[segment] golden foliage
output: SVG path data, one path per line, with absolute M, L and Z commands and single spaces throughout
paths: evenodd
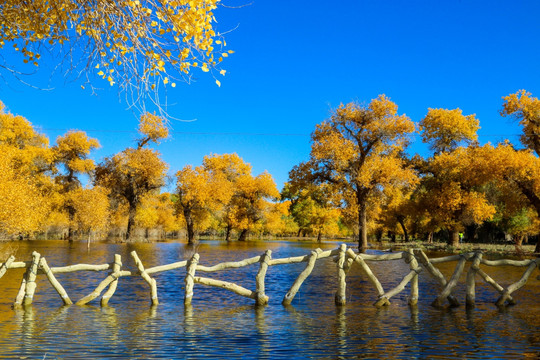
M 454 149 L 461 143 L 470 143 L 477 140 L 477 132 L 479 128 L 479 123 L 474 114 L 470 115 L 464 116 L 461 109 L 455 109 L 451 110 L 445 109 L 434 109 L 430 108 L 427 114 L 419 124 L 419 128 L 422 133 L 422 139 L 424 143 L 429 143 L 432 150 L 438 153 L 450 151 Z
M 69 69 L 74 72 L 84 70 L 88 73 L 86 82 L 90 83 L 92 75 L 105 79 L 111 86 L 118 82 L 121 89 L 132 93 L 131 101 L 137 102 L 150 90 L 154 90 L 161 86 L 175 86 L 175 80 L 189 80 L 189 75 L 195 67 L 206 73 L 234 51 L 224 51 L 225 44 L 212 26 L 216 21 L 213 14 L 220 0 L 161 1 L 157 0 L 127 0 L 115 1 L 35 0 L 27 3 L 16 0 L 5 0 L 0 8 L 0 48 L 9 44 L 23 55 L 24 62 L 38 66 L 43 54 L 56 54 L 64 52 L 70 56 Z
M 75 228 L 83 232 L 104 232 L 109 226 L 109 220 L 110 212 L 109 207 L 108 190 L 102 187 L 97 186 L 93 188 L 79 188 L 69 193 L 71 203 L 75 210 L 74 223 Z
M 146 113 L 141 116 L 138 129 L 139 133 L 143 136 L 139 141 L 138 146 L 141 147 L 151 141 L 157 144 L 159 144 L 162 139 L 166 139 L 169 135 L 169 131 L 164 118 L 154 114 Z
M 522 143 L 530 149 L 534 150 L 538 156 L 540 153 L 540 101 L 537 97 L 532 97 L 532 94 L 524 90 L 521 90 L 502 98 L 504 99 L 503 108 L 501 111 L 501 115 L 506 116 L 515 116 L 519 121 L 523 128 L 523 134 L 521 138 Z

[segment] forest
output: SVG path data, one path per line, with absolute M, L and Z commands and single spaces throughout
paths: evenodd
M 512 241 L 518 246 L 527 241 L 538 242 L 540 205 L 540 100 L 522 90 L 503 98 L 500 114 L 519 121 L 522 129 L 521 144 L 513 144 L 507 140 L 502 143 L 479 145 L 477 132 L 480 125 L 474 114 L 466 115 L 459 109 L 428 109 L 425 117 L 416 123 L 398 111 L 398 106 L 383 94 L 363 105 L 355 102 L 341 105 L 312 130 L 310 158 L 291 169 L 288 181 L 280 192 L 270 173 L 252 174 L 252 167 L 237 154 L 208 154 L 199 166 L 188 165 L 168 177 L 169 166 L 160 158 L 159 144 L 169 136 L 168 122 L 158 114 L 145 113 L 140 117 L 137 140 L 129 147 L 96 163 L 89 155 L 101 144 L 82 131 L 72 130 L 57 138 L 53 144 L 24 117 L 9 113 L 2 104 L 0 119 L 0 230 L 2 239 L 25 239 L 34 238 L 76 240 L 114 239 L 132 241 L 184 236 L 192 244 L 202 235 L 231 241 L 277 237 L 354 238 L 362 249 L 382 238 L 426 241 L 441 240 L 456 248 L 462 240 L 491 243 Z M 430 153 L 425 156 L 408 154 L 407 149 L 416 133 L 429 147 Z M 167 184 L 175 191 L 164 192 Z

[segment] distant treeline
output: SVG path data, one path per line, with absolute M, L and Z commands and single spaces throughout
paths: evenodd
M 101 238 L 112 237 L 130 240 L 185 236 L 193 243 L 200 234 L 243 241 L 250 237 L 261 238 L 270 236 L 355 237 L 361 249 L 367 248 L 368 239 L 443 240 L 453 246 L 459 246 L 460 241 L 504 242 L 513 241 L 519 246 L 524 241 L 536 241 L 540 230 L 540 101 L 523 90 L 503 98 L 501 115 L 515 117 L 522 127 L 521 148 L 507 140 L 499 144 L 480 145 L 477 140 L 479 122 L 474 115 L 463 115 L 460 109 L 428 109 L 426 116 L 417 123 L 398 113 L 397 105 L 383 94 L 366 105 L 355 103 L 342 105 L 314 129 L 310 158 L 290 170 L 289 179 L 280 193 L 270 173 L 252 174 L 252 167 L 236 154 L 211 154 L 203 158 L 200 166 L 188 165 L 176 173 L 176 190 L 172 193 L 160 192 L 165 185 L 168 166 L 155 148 L 168 134 L 168 127 L 161 117 L 148 113 L 141 116 L 138 130 L 140 137 L 132 146 L 97 163 L 88 158 L 91 151 L 99 146 L 99 142 L 80 131 L 70 131 L 59 137 L 53 145 L 24 118 L 7 113 L 2 107 L 0 115 L 0 230 L 4 238 Z M 427 157 L 407 155 L 406 149 L 416 131 L 432 151 Z M 89 186 L 81 186 L 82 174 L 91 178 Z

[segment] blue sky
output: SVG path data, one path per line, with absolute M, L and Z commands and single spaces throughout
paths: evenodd
M 417 123 L 426 113 L 428 108 L 461 108 L 465 114 L 475 113 L 480 121 L 479 141 L 495 143 L 507 137 L 517 144 L 520 129 L 517 123 L 499 116 L 503 96 L 524 88 L 540 97 L 540 2 L 536 1 L 321 1 L 254 0 L 249 6 L 237 8 L 220 8 L 216 13 L 218 31 L 234 30 L 226 36 L 228 47 L 236 52 L 222 64 L 227 71 L 220 88 L 208 74 L 196 73 L 197 82 L 179 85 L 168 92 L 171 116 L 193 122 L 172 121 L 173 137 L 158 147 L 173 174 L 187 164 L 199 165 L 204 155 L 236 152 L 253 166 L 255 175 L 267 169 L 273 176 L 279 188 L 287 180 L 289 169 L 308 158 L 310 148 L 309 135 L 339 104 L 353 101 L 368 102 L 383 92 L 399 105 L 399 113 L 404 113 Z M 101 142 L 102 148 L 91 156 L 98 161 L 132 145 L 138 118 L 108 85 L 95 96 L 80 88 L 80 83 L 67 82 L 59 75 L 53 76 L 49 83 L 53 90 L 45 91 L 28 88 L 3 73 L 7 83 L 0 83 L 0 99 L 12 113 L 24 116 L 51 138 L 51 143 L 68 129 L 83 129 Z M 40 85 L 49 81 L 50 67 L 41 66 L 37 74 L 25 80 Z M 409 152 L 427 155 L 426 149 L 417 137 Z M 250 1 L 225 0 L 225 4 L 233 7 Z M 6 50 L 1 50 L 8 63 L 12 55 Z

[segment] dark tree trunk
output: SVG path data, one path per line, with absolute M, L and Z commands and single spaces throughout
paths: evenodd
M 230 240 L 230 238 L 232 227 L 230 224 L 227 224 L 226 231 L 226 235 L 225 239 L 228 243 Z
M 450 232 L 449 245 L 453 247 L 457 248 L 461 245 L 460 244 L 459 230 L 454 228 L 449 230 L 451 231 Z
M 358 210 L 359 232 L 359 252 L 364 252 L 368 249 L 367 234 L 367 212 L 366 205 L 364 201 L 358 203 Z
M 383 235 L 383 231 L 381 230 L 377 230 L 375 234 L 376 236 L 377 242 L 381 242 L 382 240 Z
M 404 222 L 405 217 L 400 215 L 397 219 L 402 228 L 404 234 L 404 238 L 405 242 L 409 242 L 409 239 L 407 230 L 405 225 Z
M 320 244 L 322 237 L 322 231 L 320 230 L 318 231 L 317 242 L 319 242 Z
M 302 229 L 299 229 L 297 233 L 297 237 L 300 237 L 301 235 Z
M 241 229 L 241 232 L 239 236 L 238 241 L 246 241 L 248 231 L 247 229 L 243 229 L 242 231 Z
M 433 242 L 433 232 L 429 232 L 428 235 L 427 243 L 428 242 L 430 244 L 434 243 Z
M 187 232 L 188 238 L 188 244 L 193 244 L 195 241 L 195 235 L 193 219 L 191 213 L 191 209 L 188 207 L 184 207 L 183 211 L 186 223 Z
M 136 208 L 136 204 L 134 203 L 130 203 L 129 206 L 129 212 L 128 223 L 126 233 L 126 240 L 131 242 L 133 234 L 132 233 L 134 229 L 135 223 Z
M 75 210 L 72 206 L 68 206 L 67 210 L 68 214 L 69 223 L 68 224 L 68 232 L 67 239 L 69 242 L 73 242 L 74 240 L 74 231 L 72 225 L 74 220 L 75 214 Z
M 540 237 L 539 237 L 536 244 L 535 251 L 536 254 L 540 254 Z

